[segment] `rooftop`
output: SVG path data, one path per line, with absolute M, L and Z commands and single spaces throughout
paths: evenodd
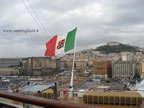
M 22 91 L 27 92 L 32 92 L 43 91 L 49 88 L 51 85 L 42 85 L 38 84 L 40 85 L 27 86 L 22 89 Z

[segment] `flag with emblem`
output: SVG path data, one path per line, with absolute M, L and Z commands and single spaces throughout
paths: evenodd
M 61 36 L 56 35 L 46 43 L 46 48 L 47 48 L 45 52 L 45 56 L 52 56 L 59 55 L 60 54 L 68 51 L 74 49 L 75 41 L 75 37 L 77 28 L 75 28 L 75 29 L 63 35 L 59 35 Z

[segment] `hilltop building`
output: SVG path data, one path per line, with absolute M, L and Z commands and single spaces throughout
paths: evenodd
M 121 44 L 118 42 L 107 42 L 107 45 L 112 46 L 116 46 Z

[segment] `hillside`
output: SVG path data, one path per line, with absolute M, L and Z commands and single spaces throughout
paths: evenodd
M 139 51 L 139 48 L 134 46 L 132 46 L 125 44 L 121 44 L 112 46 L 107 45 L 101 46 L 96 48 L 95 50 L 97 51 L 101 51 L 107 54 L 109 53 L 113 53 L 126 52 L 134 52 Z

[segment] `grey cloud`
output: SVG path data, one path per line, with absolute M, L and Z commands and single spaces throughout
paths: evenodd
M 45 43 L 53 36 L 57 34 L 58 35 L 64 34 L 69 31 L 78 26 L 77 37 L 77 49 L 84 49 L 93 46 L 103 44 L 109 41 L 117 41 L 132 44 L 143 46 L 143 39 L 144 31 L 143 33 L 144 25 L 144 20 L 143 22 L 144 17 L 143 13 L 144 9 L 144 1 L 142 0 L 83 0 L 54 0 L 50 1 L 50 0 L 45 1 L 37 0 L 29 0 L 31 3 L 41 22 L 46 29 L 47 33 L 45 37 L 41 30 L 37 33 L 5 33 L 1 31 L 4 29 L 29 29 L 27 28 L 34 29 L 39 29 L 31 16 L 28 12 L 24 5 L 23 0 L 12 0 L 14 1 L 8 0 L 0 0 L 0 18 L 1 16 L 0 25 L 0 46 L 1 50 L 0 57 L 7 57 L 22 56 L 20 57 L 29 56 L 43 56 L 45 49 Z

